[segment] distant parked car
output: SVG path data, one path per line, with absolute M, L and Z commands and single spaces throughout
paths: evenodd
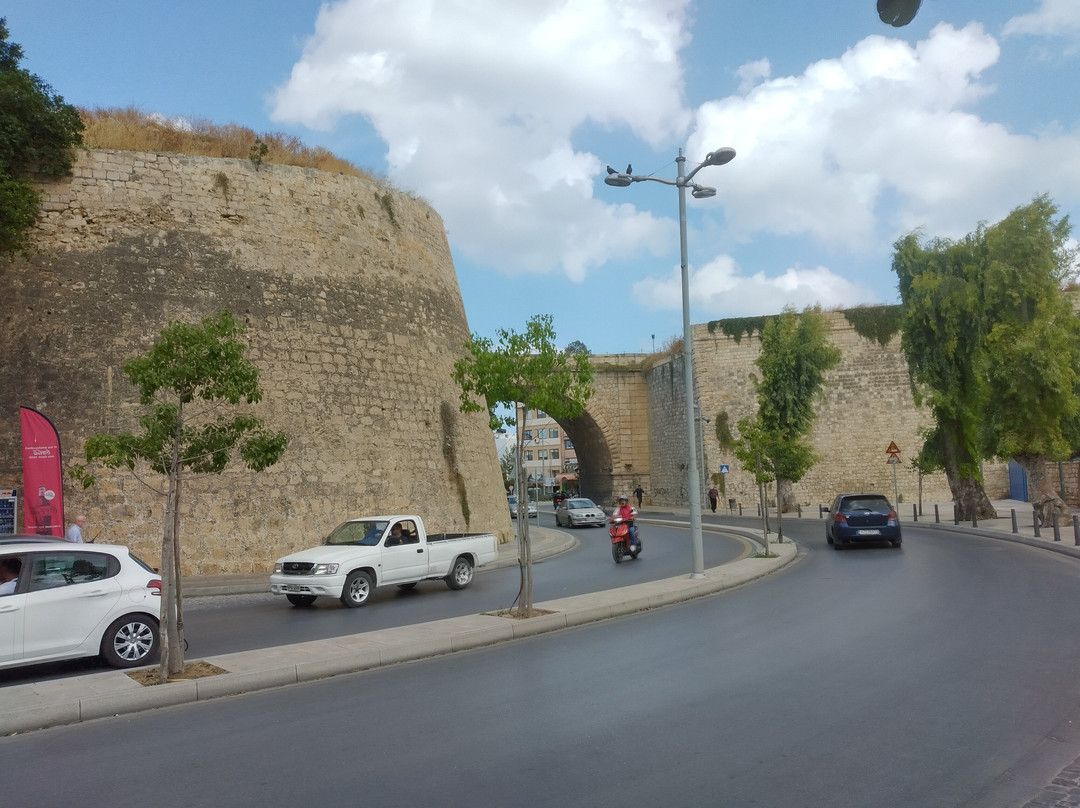
M 565 525 L 571 528 L 584 525 L 603 526 L 606 522 L 607 517 L 604 511 L 590 499 L 584 498 L 564 499 L 555 510 L 555 518 L 557 526 Z
M 518 511 L 517 498 L 515 495 L 511 495 L 507 498 L 511 518 L 517 518 L 517 509 Z M 527 514 L 529 518 L 533 518 L 538 517 L 538 511 L 536 503 L 529 499 L 526 504 Z
M 897 513 L 884 495 L 868 493 L 838 495 L 830 506 L 825 529 L 827 542 L 839 551 L 849 544 L 875 542 L 890 542 L 893 547 L 900 547 L 902 542 L 901 529 Z
M 119 669 L 151 664 L 159 652 L 160 576 L 123 546 L 99 544 L 88 545 L 64 542 L 44 542 L 35 540 L 0 544 L 0 579 L 7 581 L 0 593 L 0 668 L 73 658 L 100 655 L 106 663 Z M 14 586 L 7 579 L 15 571 Z

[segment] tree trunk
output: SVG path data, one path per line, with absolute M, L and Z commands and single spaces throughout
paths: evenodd
M 519 428 L 518 433 L 517 453 L 518 463 L 518 488 L 517 503 L 518 513 L 517 518 L 519 534 L 519 562 L 521 569 L 521 583 L 518 599 L 518 609 L 520 614 L 527 618 L 532 616 L 532 576 L 531 547 L 529 535 L 528 512 L 527 503 L 528 489 L 524 482 L 523 451 L 522 432 Z
M 1041 526 L 1051 524 L 1054 515 L 1058 516 L 1059 520 L 1068 515 L 1069 509 L 1060 497 L 1055 487 L 1051 475 L 1047 473 L 1047 457 L 1040 455 L 1020 455 L 1013 458 L 1026 471 L 1028 482 L 1028 497 L 1033 506 L 1034 513 Z
M 797 505 L 794 489 L 794 483 L 788 479 L 778 479 L 776 484 L 777 492 L 778 511 L 787 512 L 796 511 Z
M 161 566 L 162 588 L 159 636 L 160 652 L 159 677 L 162 682 L 167 681 L 170 675 L 179 673 L 183 668 L 182 648 L 179 641 L 177 622 L 177 579 L 176 526 L 174 516 L 176 512 L 177 483 L 175 466 L 169 476 L 169 486 L 164 524 L 164 533 L 161 551 Z
M 159 676 L 161 682 L 166 682 L 170 675 L 180 674 L 184 667 L 184 658 L 179 625 L 179 547 L 178 538 L 180 485 L 181 481 L 180 442 L 182 431 L 182 404 L 178 409 L 172 460 L 170 467 L 162 549 L 162 601 L 159 631 L 160 655 Z
M 961 473 L 961 450 L 947 429 L 943 428 L 940 431 L 942 438 L 942 450 L 945 471 L 952 496 L 955 516 L 961 521 L 970 521 L 974 518 L 983 519 L 992 519 L 997 517 L 996 511 L 987 496 L 980 481 L 974 475 Z M 974 465 L 974 459 L 964 457 L 965 465 Z
M 783 531 L 782 516 L 783 509 L 780 505 L 780 482 L 778 479 L 776 483 L 777 490 L 778 512 L 777 518 L 778 536 L 778 543 L 784 543 Z M 768 551 L 766 549 L 766 555 L 768 555 Z

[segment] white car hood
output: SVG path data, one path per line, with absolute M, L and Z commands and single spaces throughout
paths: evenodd
M 349 560 L 368 555 L 377 555 L 379 547 L 352 545 L 337 545 L 333 546 L 323 545 L 317 547 L 306 549 L 283 557 L 278 561 L 284 563 L 290 562 L 313 563 L 341 563 Z

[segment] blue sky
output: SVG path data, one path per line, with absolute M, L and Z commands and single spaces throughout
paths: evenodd
M 581 339 L 594 353 L 640 352 L 682 334 L 677 192 L 649 181 L 621 189 L 604 185 L 605 166 L 673 179 L 678 149 L 686 152 L 688 170 L 718 146 L 732 146 L 738 157 L 726 166 L 704 168 L 695 180 L 718 189 L 712 200 L 687 199 L 692 321 L 772 313 L 782 308 L 898 302 L 890 246 L 899 235 L 921 227 L 927 236 L 958 237 L 1045 192 L 1080 226 L 1080 0 L 926 0 L 912 24 L 896 30 L 879 22 L 873 0 L 561 0 L 344 0 L 327 4 L 305 0 L 185 0 L 183 4 L 76 0 L 8 0 L 2 13 L 26 56 L 23 66 L 41 76 L 72 104 L 88 107 L 123 107 L 295 135 L 308 145 L 322 146 L 430 202 L 445 222 L 471 330 L 491 337 L 499 327 L 520 330 L 533 314 L 551 313 L 560 344 Z

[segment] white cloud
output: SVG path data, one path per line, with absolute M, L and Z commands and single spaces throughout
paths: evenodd
M 301 59 L 273 99 L 275 119 L 328 129 L 352 113 L 365 116 L 388 145 L 389 173 L 396 184 L 418 190 L 442 215 L 458 249 L 469 258 L 509 273 L 561 269 L 579 281 L 588 269 L 613 257 L 634 255 L 658 240 L 662 224 L 626 206 L 612 207 L 593 198 L 593 185 L 604 167 L 597 156 L 575 150 L 570 141 L 575 129 L 590 120 L 606 127 L 629 129 L 649 143 L 660 144 L 683 137 L 692 117 L 681 104 L 683 74 L 678 52 L 687 42 L 684 0 L 599 0 L 571 4 L 560 0 L 508 3 L 497 0 L 442 0 L 439 4 L 398 0 L 345 0 L 323 7 Z
M 736 74 L 740 81 L 738 93 L 744 95 L 764 80 L 771 76 L 771 62 L 767 59 L 761 59 L 754 62 L 748 63 L 741 66 L 737 69 Z
M 1080 200 L 1080 133 L 1058 126 L 1036 135 L 1016 134 L 977 115 L 978 104 L 994 90 L 981 79 L 999 60 L 1000 45 L 975 22 L 959 30 L 943 23 L 916 45 L 882 35 L 868 36 L 837 57 L 810 64 L 800 75 L 774 76 L 766 58 L 739 68 L 740 92 L 688 110 L 682 101 L 688 0 L 536 0 L 527 4 L 489 0 L 343 0 L 323 7 L 301 58 L 273 99 L 275 119 L 325 128 L 347 126 L 349 116 L 364 116 L 387 144 L 388 171 L 395 184 L 418 191 L 443 217 L 457 255 L 508 274 L 558 271 L 579 282 L 596 266 L 640 260 L 645 253 L 670 255 L 674 231 L 669 208 L 660 217 L 639 208 L 647 195 L 595 195 L 605 160 L 576 146 L 574 136 L 584 125 L 636 136 L 659 150 L 684 144 L 690 162 L 718 146 L 733 145 L 739 156 L 730 165 L 701 172 L 699 181 L 718 186 L 717 199 L 695 203 L 695 215 L 723 212 L 723 218 L 698 224 L 695 251 L 778 235 L 809 238 L 833 253 L 880 257 L 899 234 L 927 224 L 935 236 L 959 236 L 1048 190 L 1062 203 Z M 774 312 L 782 303 L 832 305 L 875 300 L 863 287 L 821 267 L 743 277 L 720 257 L 695 273 L 703 306 L 727 305 L 715 289 L 733 289 L 746 306 Z M 638 299 L 669 308 L 681 305 L 667 280 L 646 279 L 637 286 Z M 1039 14 L 1060 13 L 1060 6 L 1045 0 Z
M 1036 11 L 1010 19 L 1003 28 L 1004 35 L 1019 34 L 1030 34 L 1050 36 L 1074 36 L 1080 34 L 1080 4 L 1075 0 L 1041 0 Z
M 799 310 L 816 303 L 827 309 L 839 306 L 847 307 L 877 301 L 877 297 L 871 290 L 852 282 L 821 266 L 812 269 L 793 267 L 771 277 L 760 271 L 750 275 L 741 274 L 732 257 L 724 255 L 716 258 L 699 269 L 690 271 L 689 281 L 691 302 L 696 314 L 714 317 L 763 315 L 778 312 L 787 304 Z M 675 309 L 681 307 L 681 270 L 676 266 L 668 276 L 648 278 L 633 284 L 633 294 L 639 304 L 649 309 Z

